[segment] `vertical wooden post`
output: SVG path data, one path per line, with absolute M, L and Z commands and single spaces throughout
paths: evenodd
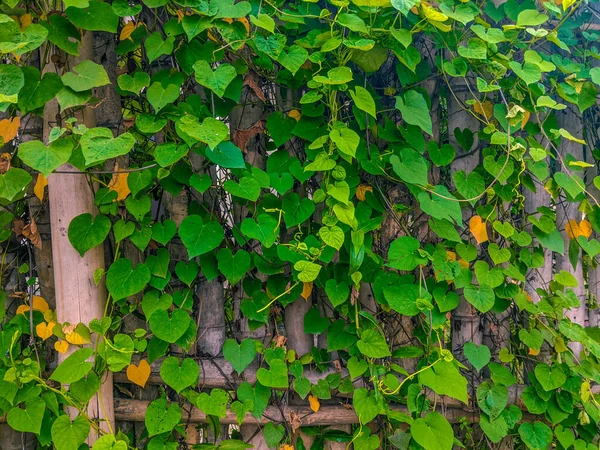
M 104 251 L 102 245 L 91 249 L 82 258 L 69 242 L 67 233 L 69 224 L 73 218 L 81 214 L 95 212 L 94 195 L 85 175 L 56 173 L 49 176 L 48 182 L 50 209 L 50 216 L 56 300 L 57 317 L 60 323 L 69 322 L 72 326 L 81 323 L 88 324 L 93 319 L 103 319 L 106 297 L 106 290 L 103 282 L 97 286 L 94 282 L 94 271 L 99 268 L 104 268 Z M 114 429 L 114 413 L 112 383 L 112 373 L 108 372 L 103 378 L 100 390 L 89 402 L 88 414 L 91 418 L 100 420 L 99 427 L 107 433 Z M 88 32 L 83 36 L 80 59 L 93 59 L 92 34 Z M 95 126 L 94 110 L 88 108 L 84 110 L 82 115 L 83 123 L 89 127 Z M 71 164 L 65 164 L 58 169 L 62 172 L 78 172 Z M 92 433 L 89 438 L 90 444 L 98 437 Z M 64 360 L 68 354 L 59 356 L 59 361 Z

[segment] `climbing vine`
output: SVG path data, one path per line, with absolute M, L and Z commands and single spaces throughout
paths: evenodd
M 0 411 L 13 431 L 34 434 L 37 447 L 63 450 L 149 448 L 243 449 L 252 447 L 319 449 L 332 442 L 362 450 L 385 448 L 440 450 L 462 448 L 593 449 L 599 446 L 600 318 L 597 301 L 600 219 L 597 128 L 600 76 L 596 3 L 579 0 L 533 1 L 304 0 L 2 0 L 0 7 L 0 97 L 2 152 L 0 159 L 0 207 L 3 291 L 0 296 Z M 56 268 L 59 235 L 67 237 L 75 261 L 98 254 L 85 290 L 101 293 L 103 313 L 84 323 L 67 323 L 60 313 L 83 300 L 59 294 L 45 295 L 41 249 L 52 247 Z M 89 195 L 89 208 L 45 235 L 40 230 L 44 214 L 61 214 L 52 198 Z M 126 400 L 141 402 L 144 431 L 126 425 L 134 408 Z M 59 179 L 85 179 L 82 191 L 61 193 Z M 102 389 L 114 376 L 117 423 Z M 206 422 L 202 442 L 190 442 L 191 423 Z M 220 383 L 207 386 L 207 374 L 216 366 Z

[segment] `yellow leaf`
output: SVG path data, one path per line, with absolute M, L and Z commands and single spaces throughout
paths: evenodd
M 4 119 L 0 121 L 0 136 L 5 144 L 11 141 L 16 137 L 20 124 L 20 117 L 16 117 L 12 119 Z
M 309 298 L 312 292 L 313 288 L 313 282 L 304 282 L 303 285 L 303 290 L 301 294 L 301 295 L 306 301 Z
M 217 43 L 219 42 L 217 37 L 209 30 L 207 33 L 207 37 L 214 42 Z
M 75 345 L 83 345 L 85 342 L 84 338 L 81 335 L 74 331 L 65 334 L 65 339 L 66 339 L 68 343 Z
M 525 110 L 523 116 L 523 118 L 521 124 L 521 130 L 523 130 L 523 129 L 529 120 L 530 118 L 531 113 L 530 112 Z
M 67 341 L 63 340 L 59 340 L 54 343 L 54 349 L 58 352 L 62 354 L 65 354 L 68 349 L 69 345 L 69 343 Z
M 469 223 L 469 229 L 477 243 L 478 244 L 488 241 L 488 237 L 486 225 L 482 219 L 479 215 L 474 215 L 471 219 Z
M 457 256 L 455 252 L 451 251 L 446 251 L 447 256 L 447 260 L 450 261 L 456 261 Z
M 136 26 L 133 21 L 128 21 L 122 29 L 119 37 L 120 41 L 124 41 L 124 40 L 128 39 L 132 41 L 131 34 L 135 31 L 136 27 Z
M 294 450 L 294 447 L 292 445 L 288 444 L 283 444 L 279 446 L 279 450 Z
M 117 201 L 125 200 L 131 192 L 128 186 L 128 179 L 129 173 L 117 173 L 119 169 L 116 163 L 113 175 L 109 184 L 108 185 L 109 189 L 118 193 Z
M 469 262 L 461 258 L 461 259 L 458 260 L 459 265 L 464 269 L 468 269 L 469 267 Z
M 185 15 L 183 10 L 180 9 L 176 11 L 176 14 L 178 18 L 178 23 L 180 23 Z
M 435 9 L 424 4 L 421 5 L 421 6 L 423 14 L 424 14 L 425 18 L 431 21 L 439 22 L 443 22 L 447 20 L 448 16 L 436 10 Z
M 313 396 L 314 395 L 309 395 L 308 399 L 309 401 L 310 407 L 313 412 L 318 412 L 320 408 L 320 403 L 317 397 Z
M 40 202 L 43 202 L 44 190 L 47 185 L 48 185 L 48 180 L 42 175 L 44 174 L 39 173 L 34 187 L 34 192 L 35 196 L 39 199 Z
M 44 313 L 49 310 L 49 306 L 47 302 L 43 298 L 39 296 L 33 296 L 33 309 Z M 16 314 L 28 314 L 29 310 L 29 305 L 20 305 L 17 309 Z
M 490 101 L 486 101 L 482 103 L 480 102 L 476 102 L 473 106 L 474 111 L 478 114 L 486 118 L 486 120 L 490 120 L 493 116 L 493 106 L 491 102 Z
M 27 315 L 30 309 L 28 305 L 21 305 L 17 308 L 16 312 L 17 316 L 19 314 L 21 314 Z
M 144 388 L 149 378 L 151 372 L 151 368 L 146 360 L 141 360 L 137 366 L 133 363 L 128 366 L 126 372 L 127 377 L 131 382 L 136 384 Z
M 297 121 L 299 121 L 301 117 L 301 113 L 297 110 L 294 109 L 294 110 L 289 111 L 288 116 L 296 120 Z
M 53 329 L 56 324 L 53 322 L 46 324 L 46 322 L 40 322 L 36 327 L 36 334 L 45 341 L 46 340 L 50 337 L 51 337 L 53 333 Z
M 357 187 L 356 191 L 356 195 L 357 199 L 361 201 L 365 201 L 366 197 L 366 193 L 367 191 L 373 193 L 373 189 L 372 186 L 366 185 L 362 185 L 362 184 Z
M 540 351 L 541 350 L 532 349 L 534 348 L 529 348 L 529 355 L 535 356 L 539 355 Z
M 31 14 L 27 14 L 29 13 L 25 14 L 20 17 L 21 31 L 25 31 L 25 30 L 32 22 L 32 18 Z
M 578 224 L 576 220 L 570 219 L 567 223 L 565 227 L 566 234 L 569 239 L 576 239 L 580 236 L 583 236 L 587 238 L 591 237 L 592 229 L 591 224 L 588 220 L 583 220 Z

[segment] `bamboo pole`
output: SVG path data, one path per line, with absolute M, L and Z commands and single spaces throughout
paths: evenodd
M 74 325 L 81 323 L 88 324 L 93 319 L 101 319 L 104 315 L 106 291 L 103 281 L 98 286 L 94 282 L 94 270 L 104 268 L 104 251 L 102 246 L 95 247 L 81 257 L 69 242 L 67 231 L 71 220 L 80 214 L 95 212 L 94 195 L 86 177 L 62 173 L 56 173 L 49 176 L 48 182 L 53 261 L 56 292 L 56 311 L 59 322 Z M 100 420 L 99 427 L 106 432 L 112 432 L 114 424 L 112 374 L 108 371 L 103 380 L 99 391 L 90 401 L 88 407 L 88 417 Z M 92 34 L 88 32 L 83 36 L 80 60 L 93 58 Z M 82 114 L 81 121 L 88 127 L 95 126 L 94 110 L 86 107 Z M 60 167 L 61 172 L 78 171 L 75 167 L 67 163 Z M 87 443 L 93 443 L 98 437 L 95 433 L 91 433 Z M 70 352 L 64 355 L 59 355 L 59 361 L 64 360 Z

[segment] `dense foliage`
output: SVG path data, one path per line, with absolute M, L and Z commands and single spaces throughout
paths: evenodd
M 594 6 L 581 0 L 481 2 L 466 0 L 250 0 L 2 0 L 0 18 L 0 109 L 6 113 L 0 128 L 5 147 L 0 167 L 0 193 L 3 251 L 2 274 L 18 279 L 2 296 L 0 343 L 0 408 L 12 429 L 35 434 L 41 447 L 76 450 L 92 431 L 101 434 L 93 449 L 174 448 L 183 444 L 189 403 L 207 415 L 215 436 L 229 411 L 242 422 L 247 413 L 260 418 L 268 405 L 310 405 L 313 411 L 342 403 L 356 411 L 358 423 L 346 432 L 273 422 L 261 429 L 268 447 L 304 448 L 303 436 L 311 436 L 316 450 L 330 440 L 345 442 L 360 450 L 383 448 L 448 450 L 455 446 L 484 449 L 501 442 L 515 448 L 599 448 L 600 403 L 593 385 L 600 382 L 600 337 L 596 299 L 600 225 L 595 118 L 600 72 Z M 94 272 L 95 283 L 108 290 L 105 316 L 83 324 L 64 323 L 35 289 L 42 276 L 32 254 L 40 240 L 31 206 L 35 194 L 46 203 L 45 186 L 68 163 L 89 179 L 97 209 L 76 217 L 68 226 L 68 240 L 81 256 L 103 245 L 110 263 Z M 157 361 L 164 388 L 156 392 L 146 412 L 144 436 L 105 428 L 87 414 L 87 404 L 98 390 L 105 373 L 126 371 L 130 381 L 144 387 Z M 206 338 L 200 330 L 204 285 L 216 282 L 227 331 L 221 354 L 236 374 L 254 370 L 256 381 L 202 390 L 199 342 Z M 122 117 L 99 117 L 96 124 L 85 122 L 85 113 L 100 109 L 116 97 Z M 216 444 L 200 444 L 198 448 L 247 448 L 235 431 Z M 301 351 L 292 325 L 296 312 L 312 350 Z M 108 60 L 95 59 L 86 46 L 98 52 L 98 38 L 107 46 Z M 35 137 L 26 126 L 42 117 L 46 132 Z M 184 204 L 184 211 L 175 218 L 174 203 Z

